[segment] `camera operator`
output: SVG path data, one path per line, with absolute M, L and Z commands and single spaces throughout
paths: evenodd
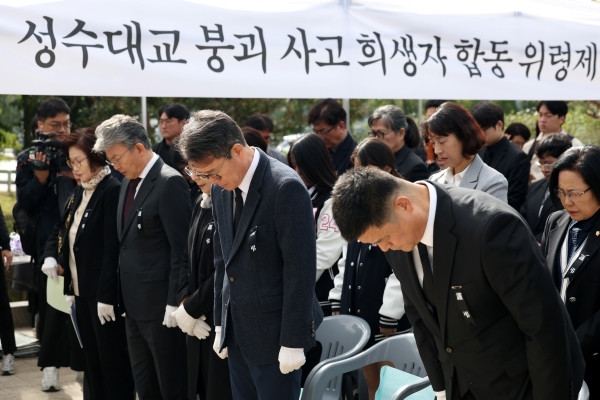
M 68 315 L 48 306 L 46 298 L 46 288 L 48 276 L 57 279 L 57 265 L 48 265 L 39 259 L 44 250 L 49 236 L 58 222 L 61 214 L 76 185 L 73 175 L 66 165 L 66 160 L 60 149 L 62 142 L 71 131 L 70 108 L 61 98 L 50 98 L 40 104 L 37 114 L 38 133 L 29 150 L 22 153 L 18 160 L 16 180 L 17 192 L 17 208 L 28 213 L 32 223 L 34 223 L 36 236 L 31 256 L 35 259 L 35 269 L 38 299 L 37 310 L 39 314 L 39 322 L 36 327 L 38 337 L 42 345 L 38 365 L 43 368 L 42 391 L 55 391 L 60 389 L 58 381 L 58 367 L 70 365 L 71 346 L 58 345 L 68 333 L 64 328 L 69 324 Z M 49 336 L 44 340 L 44 335 Z

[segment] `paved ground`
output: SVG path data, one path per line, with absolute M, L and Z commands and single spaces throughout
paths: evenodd
M 11 376 L 0 376 L 0 400 L 83 400 L 82 386 L 76 380 L 77 372 L 73 371 L 69 368 L 61 368 L 59 374 L 59 380 L 62 388 L 60 391 L 52 393 L 45 393 L 40 390 L 42 376 L 42 372 L 37 365 L 37 357 L 33 358 L 16 358 L 16 374 Z M 30 330 L 18 330 L 32 337 L 34 333 Z

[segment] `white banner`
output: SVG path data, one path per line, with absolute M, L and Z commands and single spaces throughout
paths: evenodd
M 587 0 L 522 0 L 515 2 L 425 0 L 414 6 L 403 0 L 393 4 L 376 3 L 343 5 L 336 1 L 256 2 L 241 3 L 224 0 L 220 7 L 182 0 L 157 1 L 101 0 L 30 1 L 30 5 L 15 7 L 16 0 L 0 0 L 0 49 L 1 63 L 0 94 L 192 97 L 309 98 L 331 97 L 340 98 L 558 99 L 581 100 L 600 98 L 600 4 Z

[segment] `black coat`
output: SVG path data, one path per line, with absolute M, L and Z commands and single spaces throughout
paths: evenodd
M 504 136 L 499 142 L 492 146 L 494 155 L 492 161 L 487 165 L 504 175 L 508 182 L 508 204 L 517 210 L 520 210 L 526 196 L 529 179 L 530 164 L 526 153 L 513 144 Z M 480 157 L 486 162 L 486 152 L 490 150 L 484 147 L 479 153 Z
M 585 380 L 591 386 L 595 385 L 596 390 L 600 390 L 598 383 L 600 376 L 600 250 L 600 219 L 598 219 L 591 231 L 581 254 L 587 255 L 571 279 L 566 291 L 566 301 L 565 305 L 579 341 L 586 364 Z M 546 257 L 550 272 L 560 274 L 559 254 L 571 219 L 565 210 L 551 214 L 546 224 L 541 245 L 542 251 Z M 592 399 L 600 398 L 600 393 L 596 392 L 590 387 Z
M 187 297 L 183 304 L 186 311 L 191 317 L 197 319 L 204 315 L 212 329 L 208 338 L 200 340 L 194 336 L 187 336 L 188 388 L 188 399 L 196 400 L 196 394 L 200 394 L 200 398 L 204 400 L 225 400 L 232 399 L 228 365 L 228 361 L 220 358 L 212 349 L 215 337 L 215 326 L 213 318 L 214 296 L 214 258 L 213 243 L 215 230 L 212 212 L 212 208 L 201 208 L 202 197 L 195 202 L 188 238 L 188 243 L 184 251 L 179 283 L 178 303 Z M 202 385 L 198 386 L 198 380 L 203 380 Z M 204 391 L 197 391 L 198 387 L 203 387 Z
M 540 210 L 545 193 L 548 189 L 548 179 L 541 179 L 531 184 L 528 189 L 526 199 L 520 210 L 521 215 L 524 217 L 538 243 L 541 243 L 542 237 L 547 219 L 548 219 L 549 215 L 558 210 L 551 200 L 549 195 L 543 203 L 543 208 L 540 214 Z
M 408 146 L 405 145 L 395 153 L 396 168 L 401 175 L 407 180 L 411 182 L 415 182 L 421 180 L 427 180 L 429 176 L 427 166 L 420 157 L 413 152 Z
M 446 390 L 449 395 L 457 387 L 462 397 L 469 389 L 477 399 L 496 400 L 555 400 L 576 399 L 583 381 L 584 363 L 577 338 L 550 275 L 542 252 L 519 214 L 506 204 L 483 192 L 431 183 L 436 189 L 437 205 L 433 236 L 433 274 L 436 316 L 430 311 L 415 269 L 412 252 L 389 251 L 385 254 L 401 284 L 405 302 L 405 311 L 412 325 L 418 348 L 434 391 Z M 473 324 L 466 321 L 454 287 L 460 290 Z
M 351 136 L 350 132 L 348 132 L 346 138 L 341 142 L 333 155 L 331 156 L 333 164 L 338 176 L 340 176 L 349 169 L 353 167 L 353 165 L 350 159 L 352 153 L 357 146 L 357 142 Z
M 83 297 L 92 297 L 105 304 L 116 305 L 118 300 L 118 276 L 119 242 L 117 232 L 116 219 L 120 182 L 108 174 L 97 186 L 90 199 L 78 228 L 73 246 L 76 263 L 79 295 Z M 42 258 L 53 257 L 64 270 L 64 286 L 65 294 L 74 295 L 69 264 L 69 253 L 71 245 L 69 241 L 69 230 L 65 224 L 66 217 L 71 215 L 71 222 L 75 212 L 81 203 L 84 189 L 79 185 L 75 190 L 74 199 L 70 207 L 66 209 L 49 240 Z M 60 255 L 58 253 L 58 235 L 62 240 L 62 247 Z

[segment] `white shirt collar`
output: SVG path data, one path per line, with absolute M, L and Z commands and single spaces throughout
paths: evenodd
M 146 177 L 150 170 L 154 165 L 159 158 L 159 156 L 155 153 L 153 153 L 153 155 L 151 159 L 147 164 L 142 171 L 139 176 L 140 179 L 144 179 Z
M 447 184 L 452 184 L 455 186 L 459 186 L 467 171 L 472 164 L 472 161 L 463 171 L 457 174 L 454 174 L 454 168 L 448 168 L 445 170 L 444 179 L 444 183 Z
M 415 183 L 426 185 L 429 191 L 429 199 L 430 201 L 428 218 L 425 231 L 420 243 L 422 243 L 429 247 L 433 247 L 434 243 L 434 225 L 437 206 L 437 195 L 436 188 L 428 182 L 424 181 L 419 181 Z
M 242 196 L 245 202 L 246 197 L 254 174 L 257 168 L 259 162 L 260 154 L 255 147 L 251 147 L 253 150 L 253 159 L 250 166 L 245 175 L 242 181 L 238 187 L 242 192 Z

